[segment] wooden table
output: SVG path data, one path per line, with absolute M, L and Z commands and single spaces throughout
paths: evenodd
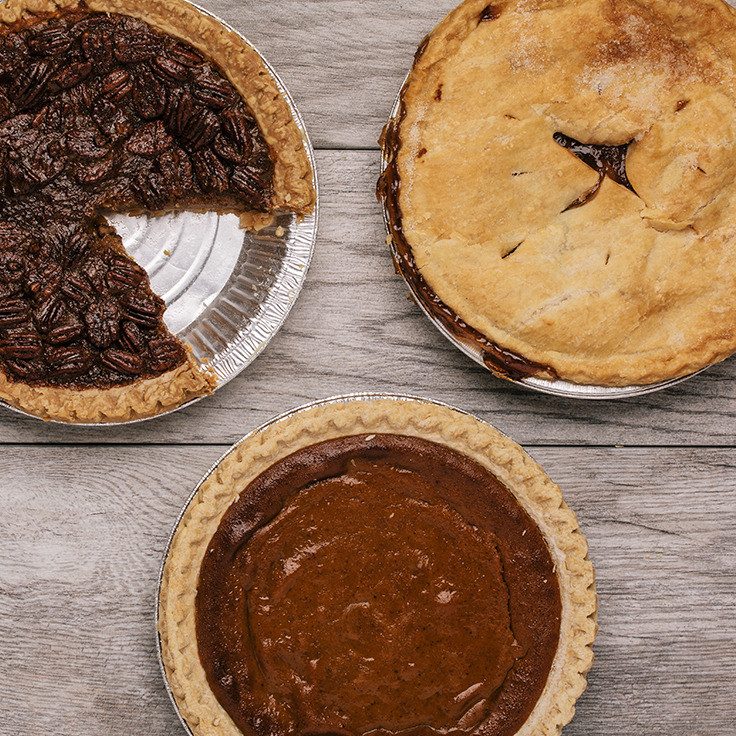
M 639 398 L 612 402 L 570 401 L 537 394 L 496 379 L 448 344 L 407 297 L 407 287 L 394 273 L 374 192 L 379 160 L 376 141 L 418 43 L 456 0 L 249 0 L 202 0 L 203 4 L 245 34 L 277 69 L 304 115 L 316 150 L 321 191 L 321 223 L 315 255 L 304 289 L 284 327 L 254 364 L 217 394 L 177 414 L 131 427 L 92 429 L 48 425 L 2 410 L 0 423 L 0 735 L 183 734 L 164 689 L 155 656 L 153 607 L 159 564 L 170 529 L 195 483 L 232 442 L 271 416 L 317 398 L 355 391 L 401 392 L 440 399 L 487 420 L 524 446 L 562 487 L 589 540 L 598 576 L 600 627 L 594 667 L 567 735 L 732 736 L 736 731 L 736 360 L 732 359 L 673 389 Z

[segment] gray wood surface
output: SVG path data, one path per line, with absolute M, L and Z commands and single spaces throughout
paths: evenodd
M 242 31 L 271 61 L 297 100 L 316 148 L 322 196 L 319 240 L 305 288 L 284 326 L 257 361 L 231 384 L 189 409 L 163 419 L 124 428 L 86 429 L 49 425 L 0 410 L 0 726 L 1 736 L 130 734 L 173 735 L 183 733 L 164 690 L 155 657 L 153 609 L 159 563 L 170 529 L 196 481 L 234 440 L 271 416 L 317 398 L 354 391 L 390 391 L 438 398 L 483 417 L 526 447 L 563 489 L 590 542 L 601 602 L 597 659 L 567 736 L 733 736 L 736 732 L 736 360 L 727 361 L 668 391 L 621 402 L 579 402 L 538 395 L 494 378 L 448 344 L 421 314 L 393 269 L 385 243 L 380 210 L 373 193 L 379 160 L 376 141 L 417 44 L 456 0 L 248 0 L 202 0 L 207 7 Z

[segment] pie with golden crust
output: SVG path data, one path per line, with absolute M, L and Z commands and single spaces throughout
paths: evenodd
M 216 379 L 163 324 L 164 302 L 152 291 L 146 273 L 125 253 L 119 237 L 104 219 L 104 211 L 159 213 L 181 209 L 239 213 L 242 227 L 260 229 L 282 210 L 302 215 L 311 211 L 315 201 L 312 172 L 302 137 L 285 100 L 255 50 L 232 31 L 183 0 L 7 0 L 0 10 L 0 398 L 42 418 L 76 422 L 120 421 L 154 415 L 211 391 Z
M 736 348 L 736 32 L 735 10 L 718 0 L 469 0 L 451 12 L 423 42 L 402 92 L 399 116 L 387 129 L 383 147 L 390 163 L 380 185 L 387 201 L 398 264 L 427 309 L 456 334 L 480 347 L 493 371 L 514 375 L 535 374 L 579 383 L 614 386 L 652 383 L 688 374 L 731 355 Z
M 520 447 L 483 422 L 448 407 L 412 400 L 374 396 L 333 400 L 299 410 L 247 436 L 218 463 L 190 501 L 173 535 L 162 573 L 157 624 L 167 679 L 180 713 L 196 736 L 229 736 L 308 733 L 395 734 L 483 733 L 492 736 L 557 734 L 573 715 L 575 699 L 584 691 L 596 629 L 597 597 L 586 542 L 560 491 Z

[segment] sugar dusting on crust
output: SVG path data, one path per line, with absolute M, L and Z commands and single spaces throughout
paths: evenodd
M 736 14 L 721 0 L 508 0 L 495 20 L 466 26 L 486 5 L 467 0 L 436 29 L 410 77 L 397 166 L 402 184 L 400 198 L 403 231 L 423 275 L 440 299 L 463 320 L 494 342 L 536 363 L 550 365 L 564 380 L 601 385 L 647 384 L 683 375 L 728 356 L 736 347 L 736 335 L 724 327 L 733 322 L 721 305 L 736 304 L 734 289 L 720 276 L 732 220 L 736 216 L 732 146 L 736 131 Z M 636 195 L 604 183 L 600 195 L 578 210 L 566 210 L 568 204 L 593 185 L 590 170 L 552 149 L 555 132 L 595 145 L 618 146 L 633 142 L 626 165 Z M 426 94 L 443 82 L 442 108 L 425 102 Z M 503 258 L 523 240 L 513 257 Z M 555 296 L 570 292 L 562 303 Z

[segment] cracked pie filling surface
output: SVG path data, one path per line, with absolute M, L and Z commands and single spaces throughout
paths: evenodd
M 172 543 L 162 578 L 159 625 L 166 675 L 183 717 L 197 735 L 348 734 L 411 734 L 482 733 L 491 736 L 555 733 L 572 717 L 573 703 L 585 685 L 595 630 L 596 598 L 585 542 L 558 489 L 518 446 L 478 420 L 448 408 L 411 401 L 376 399 L 325 404 L 302 410 L 244 440 L 215 469 L 187 508 Z
M 689 374 L 736 351 L 736 22 L 733 9 L 719 0 L 468 0 L 447 16 L 422 44 L 401 95 L 399 114 L 387 128 L 383 145 L 389 164 L 379 185 L 386 199 L 398 265 L 424 304 L 451 332 L 478 345 L 492 371 L 515 377 L 532 374 L 597 385 L 645 384 Z
M 147 273 L 128 256 L 102 211 L 154 214 L 181 209 L 239 213 L 243 227 L 259 227 L 278 211 L 309 212 L 315 204 L 311 170 L 298 128 L 258 54 L 234 33 L 182 0 L 92 0 L 88 2 L 8 0 L 0 11 L 0 398 L 41 417 L 71 421 L 114 421 L 153 415 L 213 389 L 214 379 L 163 324 L 164 301 L 151 290 Z

